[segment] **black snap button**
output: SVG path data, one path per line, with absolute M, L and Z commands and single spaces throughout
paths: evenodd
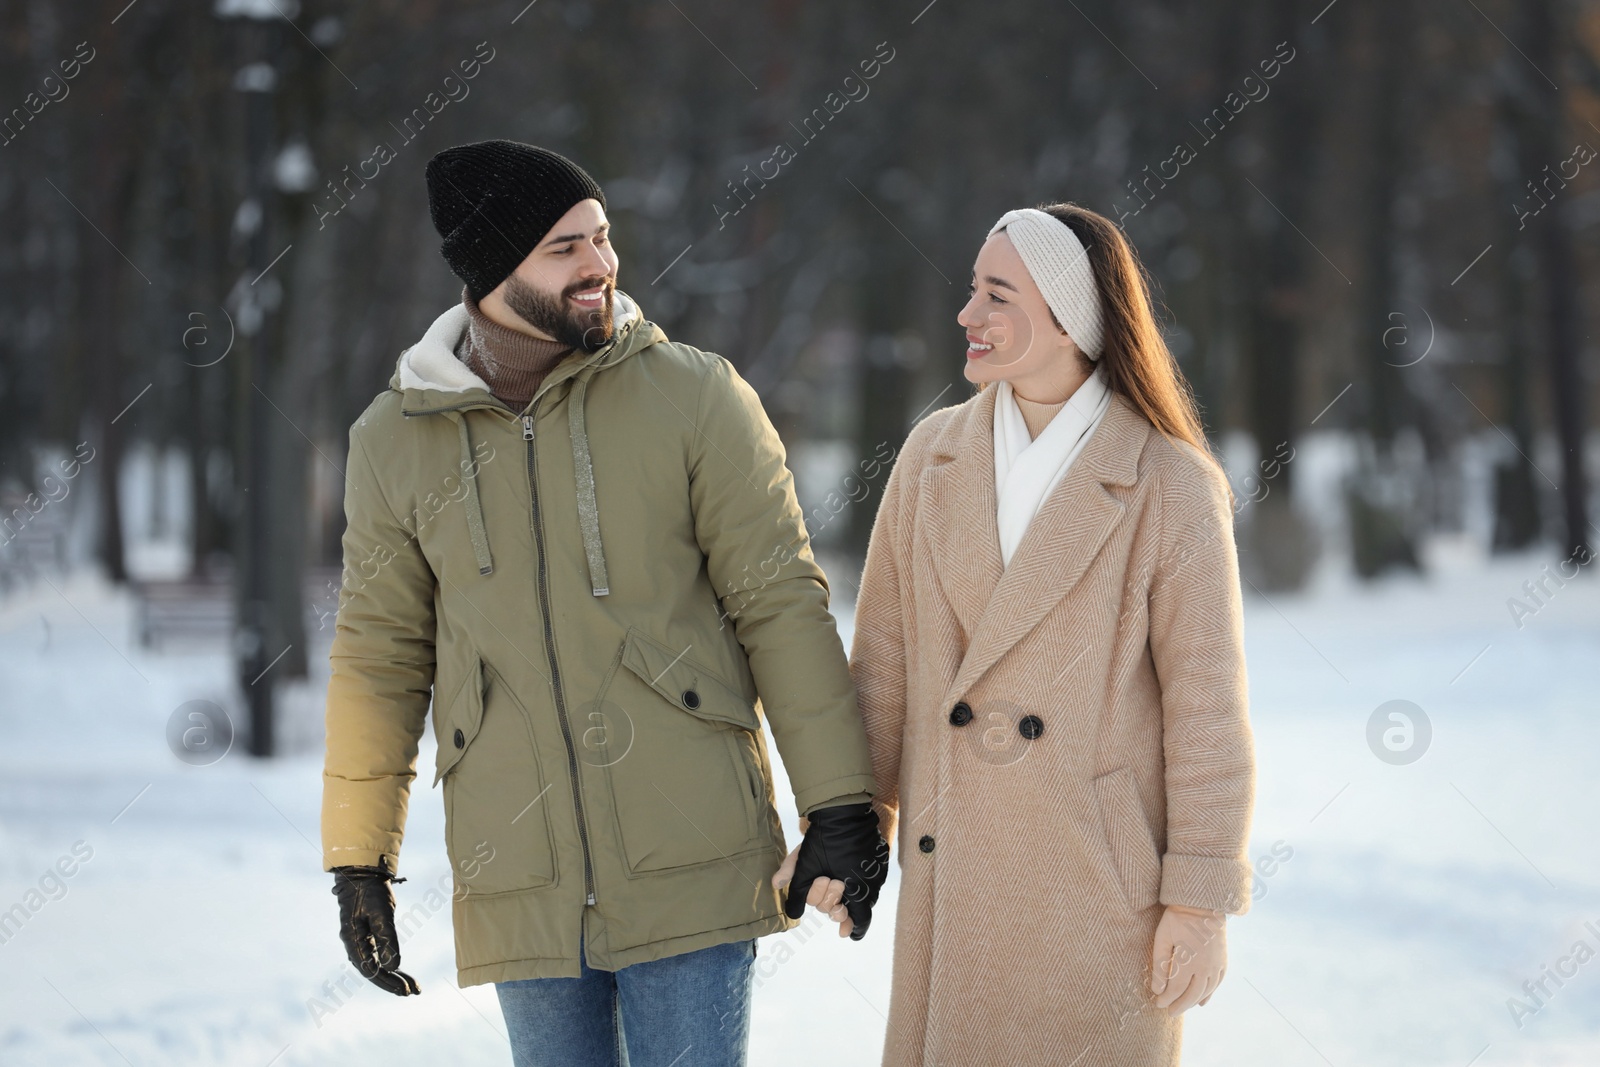
M 455 729 L 453 737 L 454 744 L 459 750 L 465 747 L 465 737 L 462 729 Z
M 693 689 L 686 689 L 682 695 L 682 700 L 685 707 L 692 710 L 698 708 L 701 702 L 699 694 Z
M 1022 736 L 1029 740 L 1036 739 L 1042 734 L 1044 725 L 1041 718 L 1036 715 L 1030 714 L 1025 716 L 1019 721 L 1018 728 Z
M 935 844 L 934 838 L 930 835 L 924 835 L 919 839 L 918 846 L 923 853 L 930 853 L 934 850 Z
M 956 703 L 949 715 L 949 722 L 953 725 L 958 727 L 963 726 L 971 722 L 974 716 L 972 710 L 965 701 Z

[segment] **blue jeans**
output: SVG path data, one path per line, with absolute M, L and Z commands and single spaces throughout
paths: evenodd
M 628 966 L 614 972 L 591 969 L 580 952 L 581 977 L 514 980 L 495 984 L 512 1047 L 514 1067 L 745 1067 L 747 1061 L 751 983 L 757 943 L 752 938 Z

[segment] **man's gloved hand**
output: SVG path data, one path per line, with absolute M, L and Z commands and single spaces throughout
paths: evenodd
M 384 990 L 400 996 L 420 993 L 420 988 L 414 978 L 399 970 L 400 957 L 394 917 L 395 903 L 390 885 L 391 873 L 381 867 L 363 866 L 342 866 L 331 869 L 335 879 L 332 891 L 338 898 L 340 913 L 340 935 L 350 960 L 362 975 Z
M 889 847 L 879 832 L 878 816 L 869 803 L 855 803 L 817 809 L 808 814 L 809 825 L 798 851 L 795 867 L 785 897 L 785 913 L 792 919 L 802 918 L 812 884 L 818 878 L 835 879 L 844 882 L 842 901 L 851 922 L 850 939 L 862 940 L 871 922 L 871 912 L 888 874 Z

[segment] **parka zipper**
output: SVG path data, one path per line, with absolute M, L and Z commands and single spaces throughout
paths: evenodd
M 578 774 L 578 766 L 572 733 L 566 710 L 554 645 L 548 589 L 547 566 L 537 485 L 533 414 L 525 414 L 521 416 L 527 451 L 527 465 L 537 557 L 537 581 L 548 662 L 550 667 L 555 702 L 569 763 L 569 772 L 584 861 L 586 905 L 596 904 L 589 842 Z
M 533 422 L 539 400 L 552 384 L 547 378 L 530 403 L 532 414 L 521 414 L 524 440 L 527 444 L 527 460 L 533 525 L 537 550 L 537 578 L 547 654 L 558 715 L 569 763 L 569 771 L 585 869 L 586 905 L 596 904 L 591 855 L 571 728 L 566 712 L 554 647 L 548 591 L 547 569 L 537 485 Z M 479 400 L 402 412 L 406 417 L 464 410 L 477 407 L 492 407 L 507 412 L 514 419 L 519 416 L 496 397 L 488 401 Z M 623 338 L 634 329 L 639 320 L 635 319 L 616 334 L 610 342 L 594 353 L 589 362 L 603 364 Z

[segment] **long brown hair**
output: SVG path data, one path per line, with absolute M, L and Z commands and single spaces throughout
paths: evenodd
M 1170 352 L 1154 316 L 1149 275 L 1119 227 L 1111 219 L 1073 202 L 1038 204 L 1038 208 L 1071 228 L 1086 250 L 1101 300 L 1103 320 L 1103 345 L 1097 361 L 1104 364 L 1108 388 L 1125 399 L 1166 437 L 1191 444 L 1221 470 L 1221 465 L 1208 443 L 1200 419 L 1192 389 Z

